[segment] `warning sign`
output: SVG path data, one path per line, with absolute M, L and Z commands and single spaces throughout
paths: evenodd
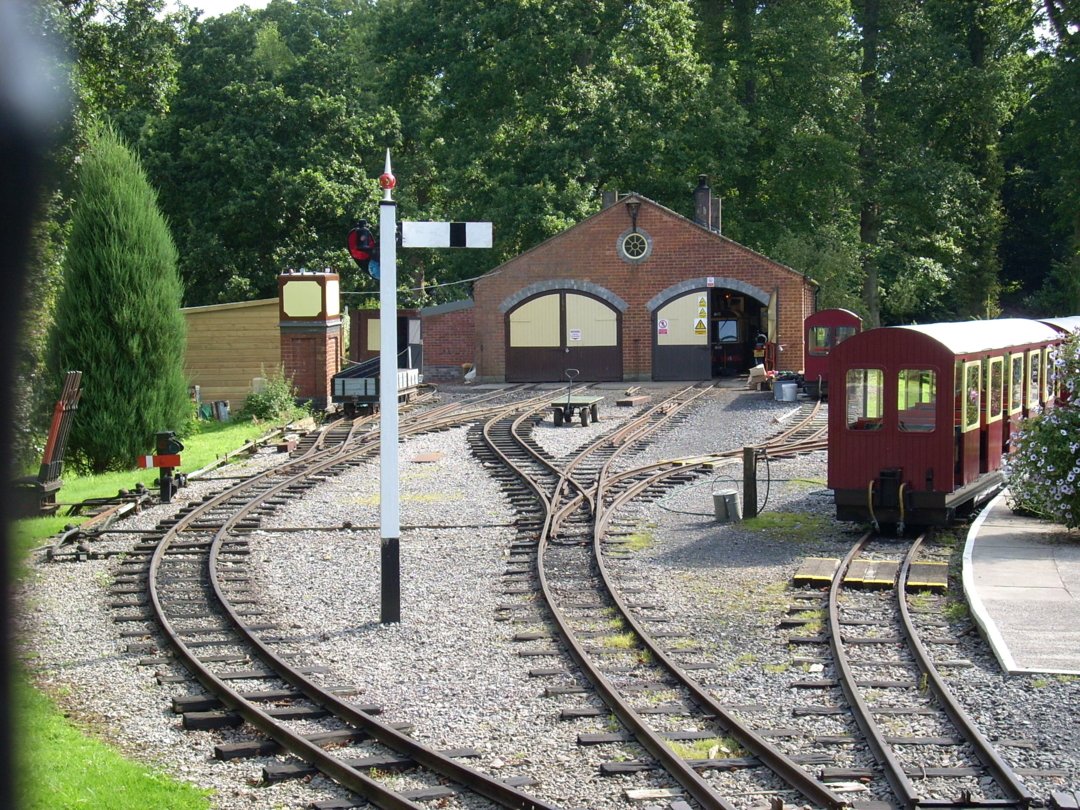
M 706 324 L 704 318 L 699 318 L 695 320 L 694 331 L 696 335 L 702 335 L 706 334 Z
M 697 303 L 698 308 L 704 308 L 708 305 L 705 296 L 699 296 Z
M 569 340 L 573 342 L 582 341 L 582 329 L 569 329 Z
M 667 319 L 661 318 L 657 320 L 657 333 L 660 335 L 667 335 L 669 332 L 669 323 Z

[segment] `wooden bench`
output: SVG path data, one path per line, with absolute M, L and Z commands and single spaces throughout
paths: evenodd
M 33 517 L 53 514 L 57 511 L 56 494 L 62 485 L 61 475 L 68 436 L 73 418 L 81 395 L 81 371 L 69 371 L 66 375 L 60 398 L 55 406 L 41 465 L 37 476 L 22 477 L 14 481 L 14 510 L 17 517 Z
M 568 396 L 551 403 L 554 425 L 559 426 L 572 422 L 576 410 L 579 414 L 579 418 L 582 426 L 587 426 L 590 421 L 590 416 L 593 422 L 599 421 L 598 410 L 598 404 L 605 398 L 601 396 Z

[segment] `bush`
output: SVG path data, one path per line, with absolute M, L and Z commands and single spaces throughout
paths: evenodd
M 1051 362 L 1059 389 L 1064 391 L 1063 400 L 1056 405 L 1026 419 L 1012 442 L 1012 451 L 1005 461 L 1005 471 L 1013 511 L 1025 512 L 1064 524 L 1071 529 L 1080 525 L 1080 333 L 1075 333 L 1052 351 Z
M 291 379 L 286 379 L 282 369 L 277 369 L 269 375 L 264 372 L 265 383 L 262 390 L 249 394 L 240 412 L 241 416 L 263 420 L 273 420 L 282 419 L 286 421 L 308 415 L 308 411 L 297 404 L 297 390 Z

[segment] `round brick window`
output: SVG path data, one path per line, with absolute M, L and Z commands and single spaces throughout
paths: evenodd
M 618 244 L 618 254 L 626 261 L 633 263 L 641 262 L 648 258 L 651 253 L 652 245 L 652 240 L 647 234 L 639 229 L 626 232 L 619 237 Z

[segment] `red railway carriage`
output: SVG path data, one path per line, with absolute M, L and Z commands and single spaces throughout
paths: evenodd
M 1010 432 L 1006 425 L 1037 408 L 1048 399 L 1048 348 L 1059 341 L 1063 333 L 1044 323 L 1020 318 L 873 329 L 855 335 L 831 351 L 829 375 L 833 382 L 829 413 L 828 485 L 834 491 L 837 519 L 894 525 L 944 525 L 991 494 L 1002 485 L 1001 463 Z
M 861 331 L 863 321 L 857 314 L 845 309 L 825 309 L 811 314 L 804 322 L 805 354 L 804 387 L 808 396 L 815 398 L 823 398 L 827 395 L 829 354 L 833 348 L 851 336 Z

